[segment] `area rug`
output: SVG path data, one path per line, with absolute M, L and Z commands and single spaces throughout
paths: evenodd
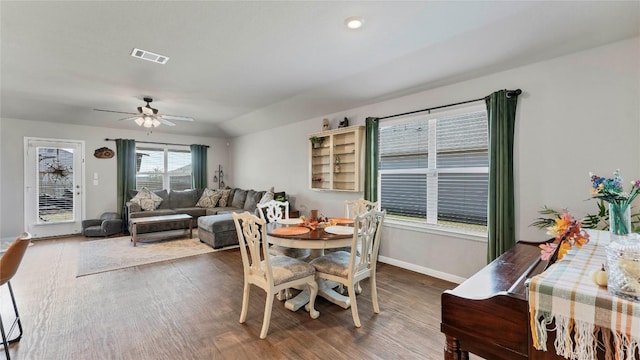
M 83 242 L 80 247 L 77 277 L 100 273 L 147 264 L 182 258 L 201 254 L 213 252 L 213 248 L 199 241 L 198 237 L 194 233 L 194 238 L 181 238 L 143 242 L 138 242 L 136 247 L 133 247 L 128 236 L 98 240 L 91 240 Z

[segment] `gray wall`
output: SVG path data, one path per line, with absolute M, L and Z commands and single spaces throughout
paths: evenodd
M 95 149 L 106 147 L 116 151 L 115 142 L 103 140 L 107 138 L 126 138 L 141 141 L 163 142 L 183 144 L 200 144 L 209 145 L 208 156 L 208 180 L 211 186 L 214 173 L 220 163 L 226 168 L 229 162 L 228 139 L 171 135 L 155 132 L 150 135 L 143 131 L 120 130 L 105 128 L 11 119 L 2 119 L 0 123 L 0 170 L 3 175 L 0 181 L 0 196 L 2 200 L 0 210 L 1 227 L 0 237 L 4 239 L 14 237 L 24 231 L 24 172 L 23 145 L 25 137 L 34 137 L 58 139 L 85 140 L 85 218 L 94 218 L 107 211 L 117 211 L 116 196 L 117 187 L 116 180 L 116 156 L 110 159 L 97 159 L 93 154 Z M 94 172 L 98 174 L 98 185 L 93 185 Z
M 515 151 L 516 211 L 516 229 L 519 240 L 542 241 L 547 238 L 545 232 L 529 226 L 544 205 L 559 209 L 568 208 L 577 218 L 596 210 L 595 200 L 589 200 L 589 171 L 609 177 L 616 168 L 620 168 L 626 182 L 640 178 L 640 151 L 638 139 L 640 132 L 640 37 L 460 83 L 312 119 L 300 119 L 298 123 L 240 137 L 233 139 L 231 154 L 233 172 L 238 186 L 260 189 L 272 186 L 285 190 L 295 198 L 295 207 L 307 213 L 309 209 L 319 209 L 327 215 L 341 215 L 343 200 L 362 197 L 362 193 L 322 192 L 309 189 L 308 134 L 322 130 L 322 118 L 332 119 L 332 129 L 346 115 L 352 125 L 362 124 L 367 116 L 384 116 L 482 97 L 496 90 L 521 88 L 524 92 L 518 102 Z M 470 236 L 457 236 L 438 231 L 411 229 L 389 221 L 384 228 L 380 260 L 457 282 L 468 277 L 486 264 L 486 239 Z

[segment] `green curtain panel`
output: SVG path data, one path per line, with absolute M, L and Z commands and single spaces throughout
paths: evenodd
M 194 144 L 190 146 L 192 161 L 192 188 L 207 188 L 207 152 L 208 146 L 204 145 L 198 145 Z
M 364 198 L 369 201 L 377 202 L 378 192 L 378 142 L 379 118 L 373 117 L 366 118 L 365 151 L 365 173 Z
M 116 139 L 117 167 L 117 200 L 118 212 L 122 212 L 124 204 L 128 199 L 128 194 L 130 189 L 135 189 L 136 183 L 136 149 L 135 140 L 125 139 Z
M 517 93 L 501 90 L 492 94 L 486 98 L 489 134 L 489 183 L 488 216 L 488 244 L 487 261 L 490 262 L 515 245 L 516 240 L 515 231 L 515 211 L 513 165 L 513 154 L 515 121 L 517 100 Z

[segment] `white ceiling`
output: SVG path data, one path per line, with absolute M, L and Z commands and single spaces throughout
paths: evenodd
M 381 1 L 232 2 L 150 1 L 97 1 L 75 2 L 49 1 L 39 2 L 2 0 L 0 4 L 0 117 L 138 130 L 133 121 L 116 121 L 125 115 L 95 112 L 93 108 L 132 111 L 144 104 L 142 97 L 151 96 L 161 113 L 194 117 L 194 123 L 179 122 L 175 127 L 161 126 L 153 131 L 202 136 L 235 136 L 345 110 L 412 92 L 431 88 L 527 64 L 638 35 L 640 31 L 640 1 L 587 1 L 583 2 Z M 130 57 L 134 47 L 169 56 L 169 63 L 162 65 Z M 347 31 L 343 20 L 354 15 L 365 17 L 365 27 L 356 31 Z

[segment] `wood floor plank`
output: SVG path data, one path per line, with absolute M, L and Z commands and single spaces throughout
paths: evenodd
M 378 265 L 378 288 L 381 313 L 374 315 L 368 279 L 362 282 L 363 292 L 357 297 L 362 328 L 354 328 L 351 312 L 318 297 L 315 305 L 321 316 L 314 320 L 302 309 L 295 313 L 285 309 L 282 302 L 275 300 L 267 340 L 259 339 L 266 295 L 262 289 L 252 287 L 246 324 L 239 323 L 242 294 L 243 275 L 239 249 L 233 249 L 76 278 L 78 255 L 82 236 L 46 240 L 39 240 L 29 247 L 18 272 L 12 281 L 25 331 L 21 341 L 9 347 L 13 359 L 272 359 L 442 359 L 444 336 L 439 332 L 440 314 L 440 295 L 443 290 L 453 288 L 454 284 L 385 264 Z M 0 306 L 3 316 L 11 310 L 7 294 L 1 292 Z

